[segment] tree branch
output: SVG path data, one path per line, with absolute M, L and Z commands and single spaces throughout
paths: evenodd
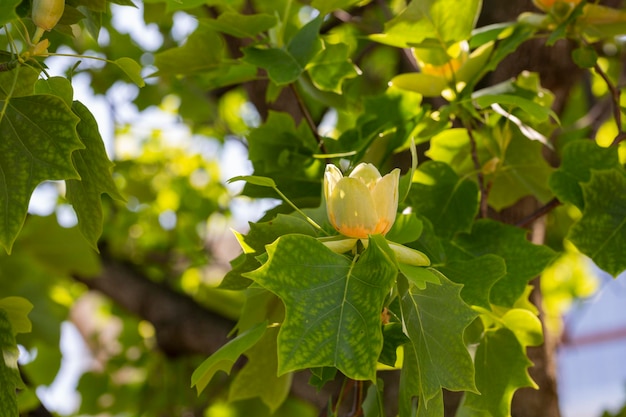
M 229 341 L 228 335 L 234 326 L 234 322 L 206 309 L 191 298 L 168 287 L 155 282 L 144 276 L 130 265 L 116 260 L 108 259 L 103 255 L 103 266 L 100 275 L 93 277 L 73 276 L 76 280 L 84 284 L 89 288 L 103 294 L 130 313 L 150 322 L 154 326 L 158 348 L 171 357 L 196 354 L 208 356 L 212 354 Z M 295 373 L 291 389 L 291 394 L 312 404 L 319 409 L 323 409 L 328 403 L 329 398 L 336 393 L 340 385 L 340 381 L 329 382 L 319 393 L 308 383 L 310 372 L 304 371 Z M 390 400 L 390 405 L 395 404 Z
M 155 329 L 158 347 L 169 356 L 174 357 L 186 354 L 195 354 L 210 355 L 228 341 L 228 334 L 234 326 L 233 322 L 207 310 L 192 299 L 165 286 L 157 283 L 143 276 L 129 265 L 103 258 L 103 268 L 101 274 L 95 277 L 75 277 L 75 279 L 87 285 L 90 289 L 99 291 L 113 300 L 127 311 L 152 323 Z

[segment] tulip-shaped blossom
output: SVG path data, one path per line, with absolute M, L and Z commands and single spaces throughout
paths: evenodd
M 344 236 L 363 239 L 373 234 L 386 234 L 391 228 L 395 220 L 398 204 L 398 191 L 400 172 L 397 168 L 383 177 L 373 164 L 365 163 L 360 163 L 351 173 L 348 177 L 344 177 L 341 171 L 335 166 L 330 164 L 326 166 L 324 181 L 324 191 L 328 215 L 330 222 L 336 230 Z

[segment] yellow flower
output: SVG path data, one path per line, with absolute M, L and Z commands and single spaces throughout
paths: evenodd
M 367 163 L 360 163 L 348 177 L 344 177 L 340 170 L 334 165 L 327 164 L 324 179 L 324 191 L 328 215 L 330 222 L 337 231 L 345 236 L 355 238 L 365 238 L 373 234 L 385 234 L 391 229 L 396 217 L 398 202 L 398 191 L 400 170 L 396 168 L 390 173 L 382 177 L 374 165 Z

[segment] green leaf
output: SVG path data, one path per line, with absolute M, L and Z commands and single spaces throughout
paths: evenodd
M 278 361 L 277 356 L 277 340 L 278 328 L 274 327 L 268 329 L 257 343 L 244 353 L 248 360 L 246 364 L 237 374 L 230 385 L 229 396 L 229 401 L 234 401 L 258 397 L 265 403 L 273 414 L 286 399 L 290 391 L 293 374 L 289 373 L 281 376 L 277 376 Z
M 386 239 L 395 243 L 402 244 L 415 241 L 420 237 L 423 229 L 423 222 L 413 213 L 409 213 L 407 214 L 398 214 L 394 223 L 390 231 L 386 235 Z
M 489 195 L 489 204 L 498 210 L 511 206 L 524 196 L 532 195 L 545 204 L 553 196 L 548 184 L 548 180 L 553 170 L 543 156 L 543 146 L 540 142 L 528 139 L 516 130 L 512 130 L 510 143 L 506 148 L 504 159 L 491 178 L 492 186 Z
M 572 203 L 580 209 L 584 209 L 584 203 L 583 194 L 581 183 L 587 182 L 591 177 L 592 170 L 597 170 L 615 168 L 619 168 L 620 164 L 616 147 L 603 148 L 593 141 L 587 140 L 576 140 L 567 144 L 564 148 L 559 169 L 553 172 L 549 180 L 549 185 L 560 201 L 567 203 Z
M 545 107 L 533 101 L 516 95 L 504 94 L 485 94 L 474 98 L 473 101 L 480 107 L 484 109 L 494 104 L 509 105 L 514 108 L 517 107 L 527 113 L 539 122 L 543 122 L 547 121 L 551 113 L 550 108 Z
M 403 331 L 402 324 L 398 322 L 392 322 L 387 324 L 383 325 L 383 329 L 384 343 L 378 361 L 383 364 L 393 367 L 397 361 L 397 350 L 399 346 L 406 344 L 409 340 Z
M 467 179 L 461 180 L 448 164 L 435 161 L 427 161 L 421 165 L 414 175 L 414 183 L 409 193 L 408 202 L 413 208 L 415 212 L 428 218 L 432 224 L 437 235 L 446 238 L 451 238 L 456 232 L 468 231 L 478 210 L 478 186 L 473 182 Z
M 34 95 L 34 88 L 39 76 L 40 71 L 26 65 L 22 65 L 11 71 L 0 72 L 0 100 L 5 100 L 8 96 L 12 98 Z
M 515 308 L 506 312 L 502 318 L 502 323 L 510 330 L 514 333 L 520 343 L 524 346 L 540 346 L 543 342 L 543 333 L 542 324 L 538 316 L 534 313 L 526 309 L 520 308 Z
M 461 292 L 461 296 L 466 303 L 470 305 L 474 305 L 483 307 L 487 309 L 491 309 L 489 295 L 494 284 L 506 275 L 506 265 L 504 259 L 496 255 L 489 254 L 465 261 L 453 260 L 438 268 L 446 277 L 455 282 L 463 285 Z
M 187 75 L 202 72 L 207 72 L 220 69 L 224 46 L 222 38 L 213 30 L 200 20 L 198 27 L 189 37 L 184 45 L 155 54 L 155 65 L 158 69 L 157 73 L 152 75 Z
M 430 74 L 422 73 L 405 73 L 393 77 L 390 81 L 390 85 L 402 89 L 415 92 L 427 97 L 438 97 L 441 95 L 442 91 L 449 87 L 446 78 Z
M 462 250 L 463 254 L 475 257 L 491 254 L 503 258 L 506 264 L 506 275 L 493 285 L 490 296 L 490 303 L 498 305 L 512 307 L 518 298 L 523 295 L 529 281 L 539 275 L 548 264 L 555 258 L 556 254 L 548 247 L 531 243 L 526 238 L 527 231 L 489 219 L 483 219 L 476 221 L 470 234 L 462 234 L 457 236 L 453 244 Z
M 199 395 L 206 387 L 217 371 L 223 371 L 229 374 L 236 360 L 246 351 L 256 344 L 267 330 L 267 322 L 262 322 L 244 332 L 240 333 L 237 337 L 230 341 L 209 357 L 193 372 L 191 380 L 191 386 L 196 388 Z
M 380 320 L 384 300 L 392 286 L 397 273 L 396 268 L 382 236 L 371 236 L 367 250 L 355 260 L 336 254 L 312 237 L 296 235 L 286 235 L 267 247 L 268 260 L 260 269 L 245 275 L 260 285 L 273 292 L 283 300 L 286 310 L 286 317 L 279 334 L 279 375 L 295 370 L 313 367 L 334 366 L 351 379 L 375 380 L 376 364 L 383 343 Z
M 468 392 L 463 406 L 468 408 L 468 413 L 462 415 L 475 416 L 483 416 L 485 411 L 492 417 L 509 417 L 511 400 L 515 391 L 520 388 L 527 387 L 537 388 L 526 369 L 533 364 L 526 356 L 525 349 L 520 343 L 512 331 L 506 328 L 501 328 L 495 331 L 488 331 L 477 349 L 475 361 L 476 367 L 476 384 L 480 394 Z
M 23 297 L 7 297 L 0 299 L 0 310 L 4 310 L 7 318 L 10 323 L 13 333 L 29 333 L 32 329 L 32 324 L 27 316 L 33 307 L 32 303 Z
M 304 69 L 296 59 L 288 52 L 282 49 L 276 48 L 268 48 L 248 47 L 243 49 L 244 57 L 242 58 L 244 62 L 257 66 L 266 70 L 271 81 L 280 86 L 289 84 L 297 80 Z
M 276 17 L 268 14 L 259 13 L 252 15 L 241 14 L 233 11 L 227 11 L 219 15 L 217 19 L 205 20 L 201 20 L 206 26 L 216 31 L 228 34 L 240 38 L 253 38 L 257 35 L 275 26 L 278 22 Z
M 0 357 L 0 415 L 8 417 L 19 417 L 16 393 L 16 388 L 22 388 L 23 384 L 19 374 L 17 361 L 19 353 L 12 328 L 7 314 L 4 310 L 0 309 L 0 352 L 2 355 Z
M 577 48 L 572 51 L 572 59 L 579 67 L 588 69 L 589 68 L 593 68 L 597 62 L 598 58 L 598 55 L 593 47 L 589 46 L 582 46 Z
M 19 18 L 15 12 L 16 8 L 21 2 L 21 0 L 3 0 L 0 4 L 0 27 L 8 23 L 13 20 Z
M 142 68 L 136 61 L 128 57 L 122 57 L 112 62 L 118 67 L 127 75 L 129 79 L 139 87 L 145 87 L 145 82 L 141 74 Z
M 368 388 L 366 392 L 365 398 L 362 405 L 363 411 L 363 417 L 385 417 L 384 406 L 384 401 L 383 394 L 384 388 L 383 381 L 379 378 L 375 384 L 371 384 Z
M 72 108 L 73 97 L 74 95 L 72 86 L 69 80 L 64 77 L 49 77 L 51 78 L 37 80 L 35 87 L 35 94 L 47 94 L 57 96 L 63 100 L 68 107 Z
M 440 275 L 437 270 L 431 268 L 427 268 L 401 263 L 399 263 L 398 266 L 401 273 L 407 278 L 410 283 L 420 289 L 425 289 L 427 283 L 431 283 L 436 285 L 440 284 Z
M 80 230 L 93 248 L 97 250 L 97 242 L 102 232 L 103 222 L 101 195 L 106 192 L 113 198 L 124 201 L 117 188 L 111 175 L 113 164 L 107 157 L 103 142 L 98 130 L 97 122 L 87 107 L 76 100 L 71 108 L 80 119 L 77 130 L 79 136 L 86 148 L 77 151 L 72 154 L 72 159 L 77 170 L 80 175 L 80 180 L 72 179 L 66 181 L 67 190 L 66 195 L 67 200 L 72 204 L 77 214 Z
M 319 390 L 324 387 L 325 384 L 335 379 L 337 373 L 337 369 L 333 367 L 320 367 L 316 368 L 310 368 L 311 376 L 309 380 L 309 384 L 315 387 Z
M 33 191 L 38 184 L 46 180 L 59 180 L 80 178 L 71 161 L 72 152 L 84 146 L 77 136 L 76 129 L 78 119 L 59 97 L 48 95 L 38 95 L 10 99 L 6 112 L 0 123 L 0 173 L 0 225 L 0 243 L 9 254 L 13 244 L 25 220 L 29 201 Z M 0 107 L 4 105 L 4 101 L 0 101 Z
M 463 341 L 464 330 L 474 319 L 477 315 L 460 297 L 462 286 L 452 282 L 441 275 L 441 285 L 428 284 L 424 290 L 414 287 L 409 288 L 407 282 L 399 281 L 399 293 L 401 297 L 402 317 L 406 333 L 411 341 L 404 346 L 404 356 L 405 364 L 401 377 L 406 379 L 403 396 L 407 399 L 416 396 L 426 409 L 430 406 L 430 401 L 436 398 L 443 388 L 455 391 L 466 391 L 477 392 L 474 383 L 474 369 L 471 357 Z
M 267 222 L 255 223 L 250 223 L 250 230 L 247 235 L 243 236 L 236 234 L 238 240 L 245 253 L 231 263 L 233 268 L 225 276 L 219 287 L 223 289 L 236 290 L 248 287 L 252 281 L 242 276 L 245 272 L 250 272 L 258 268 L 261 265 L 255 257 L 265 252 L 265 246 L 273 242 L 281 236 L 288 234 L 299 234 L 315 236 L 315 229 L 306 221 L 300 217 L 280 214 L 277 217 Z
M 349 45 L 343 43 L 337 44 L 333 44 L 327 43 L 324 48 L 307 66 L 307 70 L 315 87 L 323 91 L 329 91 L 341 94 L 344 80 L 356 77 L 360 72 L 356 66 L 351 62 L 350 57 Z
M 384 34 L 371 35 L 371 39 L 397 47 L 406 48 L 421 43 L 427 39 L 437 39 L 443 46 L 456 42 L 469 39 L 479 14 L 482 2 L 478 0 L 424 0 L 411 2 L 403 12 L 385 24 Z
M 245 181 L 248 183 L 259 186 L 272 188 L 276 188 L 276 183 L 271 178 L 259 176 L 253 176 L 249 175 L 247 176 L 237 176 L 232 178 L 228 180 L 228 184 L 229 183 L 240 181 Z
M 321 15 L 325 15 L 329 13 L 334 10 L 341 9 L 346 9 L 353 5 L 358 3 L 362 0 L 313 0 L 310 6 L 319 10 Z
M 314 56 L 324 48 L 321 40 L 319 37 L 319 32 L 321 25 L 323 22 L 323 16 L 319 16 L 312 20 L 305 25 L 296 33 L 287 46 L 287 52 L 291 55 L 301 68 L 305 68 Z
M 253 130 L 248 136 L 249 150 L 249 158 L 253 164 L 255 176 L 270 177 L 276 182 L 276 186 L 295 204 L 302 207 L 319 205 L 319 197 L 321 193 L 321 179 L 324 166 L 311 156 L 318 151 L 318 145 L 305 122 L 296 127 L 293 118 L 284 113 L 270 112 L 265 124 Z M 273 189 L 246 184 L 243 194 L 257 198 L 264 197 L 276 198 L 276 193 Z M 298 201 L 299 197 L 306 199 L 306 205 Z
M 626 220 L 626 175 L 622 169 L 610 169 L 612 170 L 592 171 L 590 181 L 581 185 L 584 199 L 584 209 L 582 218 L 570 230 L 568 237 L 577 248 L 592 259 L 598 266 L 612 275 L 616 276 L 626 269 Z

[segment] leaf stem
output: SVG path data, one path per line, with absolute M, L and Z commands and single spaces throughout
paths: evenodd
M 312 219 L 308 216 L 292 202 L 291 202 L 289 198 L 278 189 L 279 188 L 275 186 L 271 188 L 273 188 L 285 202 L 291 206 L 294 210 L 305 218 L 312 226 L 325 233 L 321 226 L 320 226 Z

